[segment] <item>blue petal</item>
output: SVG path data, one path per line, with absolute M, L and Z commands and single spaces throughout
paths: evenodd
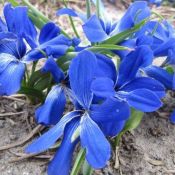
M 46 24 L 45 24 L 41 30 L 39 38 L 39 43 L 42 44 L 54 38 L 59 34 L 60 34 L 60 28 L 53 23 L 54 22 L 50 22 Z
M 82 21 L 86 21 L 87 19 L 85 15 L 77 12 L 75 10 L 68 8 L 61 8 L 63 9 L 59 9 L 56 14 L 58 16 L 64 15 L 68 15 L 72 17 L 79 17 Z
M 26 152 L 29 153 L 38 153 L 44 151 L 50 147 L 63 135 L 65 128 L 65 127 L 70 121 L 76 117 L 79 117 L 79 112 L 75 111 L 71 112 L 62 117 L 62 118 L 59 123 L 52 128 L 47 132 L 40 137 L 36 140 L 30 145 L 26 148 Z
M 71 40 L 66 37 L 62 34 L 38 46 L 38 48 L 36 48 L 27 53 L 25 57 L 24 56 L 24 61 L 34 61 L 44 57 L 46 56 L 41 53 L 41 50 L 45 52 L 47 52 L 47 49 L 49 47 L 57 47 L 59 45 L 65 45 L 70 46 L 72 44 Z M 63 48 L 59 47 L 60 50 L 57 51 L 57 55 L 59 53 L 62 55 L 66 51 L 64 46 Z M 50 55 L 51 54 L 53 53 L 48 50 Z M 45 53 L 47 54 L 49 53 Z
M 56 14 L 58 16 L 64 15 L 68 15 L 74 17 L 78 17 L 78 15 L 75 11 L 75 10 L 68 8 L 62 8 L 58 10 Z
M 97 63 L 95 55 L 92 52 L 83 50 L 85 51 L 80 52 L 73 60 L 70 66 L 69 71 L 70 84 L 71 88 L 75 94 L 76 97 L 78 102 L 86 109 L 89 109 L 90 106 L 92 101 L 93 95 L 91 91 L 91 84 L 94 77 L 95 70 L 97 66 Z
M 99 97 L 105 97 L 107 98 L 115 95 L 114 84 L 114 83 L 111 79 L 107 78 L 98 78 L 92 81 L 91 89 L 94 94 Z
M 17 40 L 17 37 L 14 33 L 10 32 L 0 32 L 0 40 L 5 39 L 6 39 L 15 40 L 13 41 Z
M 161 98 L 165 96 L 165 89 L 163 85 L 158 81 L 154 79 L 147 77 L 138 77 L 126 84 L 122 87 L 121 86 L 120 90 L 129 92 L 137 89 L 147 89 L 152 91 Z
M 143 67 L 147 66 L 151 64 L 153 59 L 153 54 L 151 49 L 147 46 L 139 46 L 141 47 L 137 47 L 135 51 L 133 51 L 124 58 L 121 63 L 119 69 L 119 76 L 118 80 L 117 85 L 120 86 L 128 81 L 132 80 L 136 75 L 138 71 L 141 67 Z
M 130 48 L 132 50 L 134 50 L 136 46 L 136 40 L 134 39 L 129 39 L 125 40 L 121 43 L 119 44 L 122 46 L 124 46 Z M 131 52 L 128 50 L 116 50 L 118 51 L 113 51 L 114 53 L 118 55 L 121 59 L 123 59 Z
M 161 107 L 162 105 L 161 101 L 160 100 L 156 94 L 151 91 L 146 89 L 138 89 L 133 91 L 132 91 L 128 94 L 126 98 L 127 98 L 127 100 L 128 104 L 136 109 L 141 111 L 144 112 L 151 112 L 155 111 Z
M 161 82 L 166 88 L 171 89 L 173 88 L 173 75 L 169 73 L 165 70 L 162 68 L 154 66 L 150 66 L 145 68 L 144 69 L 145 73 L 149 76 Z
M 8 30 L 6 25 L 2 19 L 1 18 L 0 16 L 0 32 L 7 32 Z
M 175 65 L 175 47 L 173 47 L 173 48 L 168 50 L 168 53 L 166 61 L 167 61 L 167 64 L 174 65 Z
M 0 73 L 4 71 L 9 64 L 13 61 L 16 61 L 16 58 L 13 56 L 9 54 L 3 53 L 1 53 L 0 56 Z
M 153 41 L 153 37 L 148 35 L 142 35 L 142 36 L 137 38 L 136 44 L 137 46 L 144 45 L 152 45 Z
M 121 19 L 117 25 L 116 30 L 115 28 L 115 33 L 121 32 L 125 30 L 129 29 L 135 25 L 136 24 L 148 17 L 149 17 L 151 13 L 150 14 L 150 10 L 147 4 L 147 2 L 141 1 L 137 1 L 130 5 L 130 6 L 127 11 Z
M 32 47 L 35 46 L 36 36 L 37 36 L 37 32 L 34 26 L 30 20 L 27 13 L 28 13 L 28 11 L 27 7 L 20 6 L 12 9 L 11 4 L 6 4 L 4 8 L 4 14 L 8 28 L 9 31 L 12 32 L 16 33 L 18 36 L 23 37 L 28 41 L 29 41 L 29 45 L 31 44 Z
M 111 79 L 115 82 L 116 82 L 117 76 L 117 74 L 115 66 L 112 60 L 108 57 L 104 55 L 100 54 L 96 54 L 97 61 L 98 67 L 98 69 L 96 71 L 96 76 L 103 77 L 107 77 Z
M 170 39 L 160 45 L 159 44 L 155 50 L 154 49 L 154 54 L 156 57 L 167 56 L 168 54 L 169 49 L 170 49 L 174 48 L 175 44 L 175 38 L 170 38 Z
M 62 45 L 64 44 L 60 45 L 48 46 L 45 51 L 46 51 L 47 55 L 51 55 L 55 58 L 58 58 L 64 55 L 67 51 L 70 46 L 68 45 Z
M 104 30 L 99 19 L 96 15 L 93 15 L 93 16 L 89 18 L 89 19 L 83 26 L 83 30 L 86 36 L 90 42 L 100 42 L 105 40 L 109 37 L 108 36 Z
M 152 37 L 155 39 L 162 41 L 164 41 L 168 39 L 165 28 L 165 26 L 161 25 L 164 23 L 160 23 L 156 21 L 150 21 L 146 23 L 136 34 L 136 36 L 141 38 L 142 36 L 147 34 L 147 36 L 151 36 L 153 31 L 154 31 L 154 35 Z M 156 31 L 155 29 L 156 26 Z
M 108 136 L 113 137 L 117 135 L 121 132 L 125 125 L 126 121 L 124 120 L 125 121 L 120 121 L 104 122 L 98 123 L 101 129 L 104 133 L 107 137 Z
M 60 119 L 61 118 L 64 111 L 66 102 L 66 99 L 63 88 L 59 86 L 54 86 L 49 93 L 46 98 L 45 103 L 36 110 L 35 114 L 37 122 L 41 124 L 48 125 L 55 125 Z
M 130 115 L 130 110 L 128 104 L 124 101 L 119 100 L 115 98 L 108 98 L 103 104 L 97 105 L 92 105 L 91 108 L 91 118 L 96 122 L 106 122 L 119 121 L 128 119 Z
M 0 41 L 1 39 L 0 46 L 0 53 L 6 53 L 14 56 L 18 59 L 19 59 L 24 56 L 24 55 L 26 51 L 26 47 L 22 39 L 18 40 L 17 41 L 17 37 L 16 39 L 11 33 L 1 33 L 0 36 Z
M 59 67 L 53 58 L 54 57 L 49 57 L 45 63 L 44 67 L 40 70 L 43 72 L 51 72 L 52 76 L 53 76 L 54 80 L 56 83 L 60 83 L 64 78 L 64 74 L 63 72 Z
M 70 171 L 73 154 L 73 152 L 77 143 L 78 140 L 74 141 L 72 144 L 71 139 L 71 138 L 73 134 L 77 128 L 79 124 L 79 120 L 75 119 L 74 119 L 66 126 L 64 134 L 64 137 L 60 147 L 59 146 L 58 150 L 55 155 L 48 167 L 48 175 L 69 175 L 69 171 Z
M 42 50 L 34 49 L 30 51 L 24 56 L 23 61 L 25 62 L 32 61 L 36 61 L 42 58 L 45 58 L 47 56 L 45 55 L 40 51 Z
M 86 148 L 86 158 L 89 164 L 95 169 L 102 168 L 106 165 L 108 160 L 109 160 L 111 151 L 110 150 L 110 145 L 109 143 L 100 129 L 96 123 L 91 119 L 87 113 L 82 116 L 82 117 L 80 125 L 80 135 L 81 143 L 83 148 Z
M 12 61 L 14 62 L 9 63 L 7 67 L 0 73 L 0 95 L 11 95 L 15 93 L 19 90 L 21 86 L 21 82 L 24 75 L 25 67 L 25 65 L 24 64 L 17 61 Z
M 175 124 L 175 110 L 174 110 L 171 115 L 170 117 L 170 121 L 174 124 Z

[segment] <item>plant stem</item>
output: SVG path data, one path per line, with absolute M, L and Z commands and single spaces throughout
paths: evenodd
M 76 157 L 75 163 L 72 170 L 70 175 L 78 175 L 80 170 L 81 166 L 85 159 L 85 152 L 86 154 L 85 149 L 81 149 L 78 154 L 77 159 Z
M 75 34 L 77 38 L 81 38 L 80 37 L 76 29 L 75 25 L 71 16 L 69 16 L 70 23 Z
M 43 21 L 47 23 L 48 22 L 50 21 L 46 16 L 37 9 L 27 0 L 22 0 L 22 4 L 28 6 L 29 10 L 30 8 L 31 10 L 35 15 L 36 13 L 36 16 L 39 16 Z
M 71 16 L 69 16 L 69 20 L 72 28 L 77 38 L 81 38 L 80 37 L 77 31 L 73 20 Z M 65 0 L 63 0 L 64 5 L 67 9 L 68 8 L 67 4 Z
M 96 12 L 98 17 L 100 17 L 100 1 L 98 0 L 96 0 L 96 10 L 97 8 Z
M 90 0 L 86 0 L 86 7 L 87 19 L 91 16 L 91 1 Z
M 37 61 L 34 61 L 32 66 L 31 77 L 35 71 L 37 63 Z

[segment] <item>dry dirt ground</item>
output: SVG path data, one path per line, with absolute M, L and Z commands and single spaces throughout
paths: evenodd
M 171 91 L 164 100 L 165 106 L 155 113 L 145 114 L 140 126 L 131 133 L 125 134 L 120 145 L 118 160 L 119 158 L 119 165 L 118 170 L 114 168 L 116 158 L 114 155 L 106 168 L 102 170 L 93 172 L 93 175 L 175 175 L 175 126 L 170 123 L 168 119 L 169 114 L 175 106 L 175 99 L 174 95 Z M 26 97 L 1 97 L 0 100 L 0 175 L 44 175 L 46 171 L 47 163 L 52 156 L 54 151 L 47 152 L 41 155 L 37 155 L 34 157 L 26 159 L 27 157 L 24 153 L 24 148 L 28 145 L 31 140 L 30 137 L 36 136 L 40 135 L 41 128 L 36 125 L 33 119 L 35 106 L 31 106 L 25 98 Z M 55 10 L 58 9 L 59 4 L 51 2 L 46 5 L 43 5 L 36 3 L 36 6 L 46 13 L 46 14 L 61 25 L 70 33 L 71 33 L 65 18 L 55 18 Z M 118 18 L 122 15 L 124 6 L 120 6 L 117 8 L 106 2 L 107 10 L 111 17 L 112 18 Z M 17 143 L 21 146 L 5 150 L 1 150 L 8 145 L 13 143 Z M 166 8 L 159 8 L 165 15 L 169 15 L 170 11 L 174 12 L 174 9 Z M 83 9 L 83 4 L 78 5 L 74 4 L 73 8 Z M 36 134 L 32 135 L 33 130 Z

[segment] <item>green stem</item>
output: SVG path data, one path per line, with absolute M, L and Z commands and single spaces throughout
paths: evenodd
M 36 13 L 36 16 L 39 16 L 43 21 L 47 23 L 48 22 L 50 21 L 44 14 L 39 11 L 38 12 L 38 8 L 37 10 L 28 0 L 22 0 L 22 4 L 28 6 L 29 10 L 30 8 L 31 10 L 35 15 Z
M 84 161 L 82 173 L 84 175 L 92 175 L 93 171 L 93 168 L 89 165 L 87 161 Z
M 91 14 L 91 1 L 90 0 L 86 0 L 86 7 L 87 19 L 90 18 Z
M 77 38 L 81 38 L 80 37 L 77 31 L 73 20 L 71 16 L 69 16 L 70 23 L 75 34 Z
M 121 132 L 115 137 L 114 141 L 114 145 L 115 147 L 119 147 L 120 141 L 121 141 L 121 137 L 122 137 L 124 133 L 122 132 Z
M 38 62 L 36 61 L 34 61 L 32 66 L 31 77 L 35 71 L 36 67 Z
M 73 20 L 71 16 L 69 16 L 69 20 L 72 28 L 77 38 L 81 38 L 80 37 L 77 31 Z M 68 8 L 68 6 L 65 0 L 63 0 L 63 3 L 66 8 Z
M 81 149 L 80 152 L 79 152 L 75 162 L 72 170 L 70 175 L 78 175 L 81 168 L 81 166 L 85 159 L 85 149 Z
M 100 17 L 100 1 L 98 0 L 96 0 L 96 10 L 97 8 L 96 12 L 98 17 Z
M 154 11 L 152 11 L 152 14 L 156 15 L 158 17 L 162 20 L 164 20 L 164 17 L 156 12 Z
M 26 83 L 27 83 L 30 77 L 29 74 L 28 70 L 26 65 L 25 64 L 26 69 L 25 73 L 26 71 Z

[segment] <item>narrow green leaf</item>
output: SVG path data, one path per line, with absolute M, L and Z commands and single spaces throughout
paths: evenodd
M 81 166 L 85 159 L 85 149 L 81 149 L 78 154 L 74 164 L 73 168 L 71 172 L 71 175 L 78 175 L 81 168 Z
M 14 6 L 18 6 L 20 4 L 15 0 L 7 0 Z
M 115 142 L 114 140 L 115 148 L 117 145 L 118 147 L 122 136 L 128 131 L 135 130 L 133 129 L 137 128 L 141 121 L 143 117 L 143 115 L 144 113 L 140 111 L 138 111 L 134 109 L 132 109 L 131 115 L 129 119 L 126 123 L 124 128 L 115 138 Z
M 145 25 L 148 20 L 149 19 L 146 19 L 137 24 L 132 28 L 117 34 L 111 37 L 103 42 L 105 44 L 117 44 L 123 41 L 137 31 L 144 25 Z
M 134 109 L 132 109 L 132 113 L 129 119 L 126 123 L 124 129 L 124 131 L 130 131 L 136 128 L 137 128 L 141 121 L 143 117 L 143 115 L 144 113 L 140 111 L 138 111 Z
M 31 96 L 33 101 L 33 98 L 37 99 L 41 101 L 45 100 L 44 99 L 44 94 L 40 91 L 31 87 L 26 87 L 22 86 L 20 90 L 17 92 L 20 94 L 24 94 L 28 96 L 30 98 Z
M 80 125 L 74 132 L 71 138 L 71 142 L 73 143 L 80 135 Z
M 87 161 L 84 161 L 83 167 L 82 171 L 83 175 L 92 175 L 93 171 L 93 168 L 89 165 Z
M 32 75 L 31 75 L 29 79 L 28 84 L 29 87 L 33 87 L 36 82 L 44 75 L 40 70 L 35 71 Z
M 86 0 L 86 9 L 87 19 L 90 18 L 91 14 L 91 0 Z
M 122 46 L 111 44 L 98 44 L 100 45 L 96 45 L 86 49 L 89 50 L 96 52 L 107 50 L 132 50 L 130 48 Z
M 42 91 L 48 87 L 49 85 L 49 83 L 48 83 L 50 79 L 50 75 L 48 73 L 47 75 L 42 77 L 35 83 L 34 88 L 38 90 Z

